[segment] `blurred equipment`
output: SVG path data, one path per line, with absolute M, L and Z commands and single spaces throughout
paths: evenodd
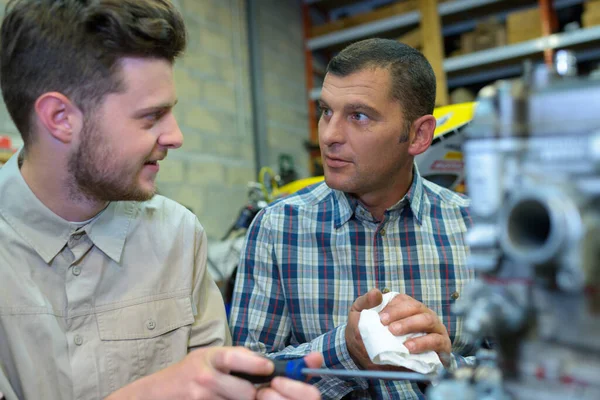
M 464 140 L 463 131 L 474 116 L 476 106 L 475 102 L 436 107 L 433 114 L 437 121 L 437 125 L 432 143 L 427 151 L 415 157 L 415 162 L 419 169 L 420 174 L 425 178 L 439 185 L 455 191 L 462 192 L 464 177 L 464 164 L 461 146 Z
M 323 181 L 323 176 L 295 180 L 284 185 L 284 180 L 269 167 L 264 167 L 259 171 L 258 182 L 248 182 L 248 202 L 243 206 L 234 222 L 219 242 L 211 243 L 209 247 L 208 262 L 208 267 L 211 277 L 216 281 L 223 296 L 226 306 L 230 303 L 237 268 L 240 258 L 240 254 L 247 230 L 257 214 L 270 203 L 280 198 L 293 193 L 312 184 Z M 280 169 L 289 173 L 290 159 L 280 159 Z
M 295 181 L 297 178 L 297 173 L 295 169 L 293 157 L 288 154 L 279 154 L 279 172 L 280 170 L 279 176 L 280 184 L 286 184 Z
M 600 81 L 577 77 L 575 58 L 570 52 L 558 51 L 553 72 L 542 65 L 519 80 L 499 82 L 480 91 L 475 118 L 466 130 L 465 153 L 468 192 L 472 200 L 473 225 L 466 236 L 472 250 L 468 263 L 476 272 L 477 279 L 462 295 L 453 310 L 464 317 L 463 328 L 475 342 L 491 337 L 495 344 L 495 352 L 481 348 L 475 367 L 460 367 L 428 391 L 428 399 L 525 399 L 546 400 L 561 399 L 600 400 L 600 115 L 597 110 L 600 97 Z
M 248 185 L 248 201 L 241 209 L 236 219 L 225 234 L 220 241 L 210 243 L 208 249 L 208 270 L 210 275 L 216 282 L 220 290 L 226 305 L 228 311 L 232 294 L 233 286 L 235 282 L 235 277 L 246 232 L 254 218 L 268 203 L 270 197 L 264 185 L 256 182 L 250 182 Z

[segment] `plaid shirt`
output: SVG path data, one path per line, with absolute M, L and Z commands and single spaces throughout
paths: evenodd
M 314 185 L 274 203 L 260 212 L 252 224 L 243 249 L 234 292 L 230 322 L 234 344 L 241 345 L 276 358 L 299 358 L 312 351 L 323 353 L 326 368 L 358 370 L 346 347 L 345 330 L 348 313 L 355 299 L 375 287 L 405 293 L 422 302 L 439 315 L 448 330 L 453 346 L 454 357 L 459 364 L 465 361 L 461 356 L 473 350 L 461 339 L 462 325 L 450 311 L 451 305 L 474 275 L 466 266 L 468 249 L 463 237 L 470 223 L 467 198 L 422 179 L 415 167 L 413 183 L 403 199 L 385 212 L 384 220 L 379 222 L 355 199 L 322 183 Z M 369 381 L 362 379 L 344 380 L 334 377 L 313 380 L 325 398 L 339 399 L 350 393 L 349 398 L 404 399 L 425 398 L 417 384 L 405 381 Z

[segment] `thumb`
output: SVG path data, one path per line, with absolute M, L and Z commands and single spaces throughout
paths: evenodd
M 304 359 L 309 369 L 310 368 L 320 368 L 324 362 L 322 354 L 316 352 L 312 352 L 305 356 Z
M 352 311 L 356 311 L 359 312 L 363 310 L 372 308 L 377 306 L 382 303 L 383 299 L 383 295 L 379 289 L 371 289 L 370 291 L 356 299 L 352 306 Z

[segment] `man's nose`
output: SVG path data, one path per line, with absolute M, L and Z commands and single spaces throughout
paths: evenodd
M 328 121 L 323 121 L 319 126 L 319 137 L 321 144 L 328 146 L 338 143 L 343 143 L 344 139 L 343 126 L 342 121 L 334 116 Z
M 159 137 L 158 142 L 161 146 L 173 149 L 176 149 L 182 146 L 183 142 L 183 135 L 173 114 L 172 113 L 168 117 L 167 116 L 168 120 L 165 125 L 164 130 Z

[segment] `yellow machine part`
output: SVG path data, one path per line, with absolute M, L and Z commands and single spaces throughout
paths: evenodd
M 433 114 L 437 121 L 436 129 L 434 132 L 434 138 L 441 136 L 453 131 L 461 128 L 473 119 L 477 102 L 471 102 L 469 103 L 463 103 L 440 107 L 435 108 Z
M 294 193 L 306 187 L 324 180 L 324 176 L 318 176 L 316 177 L 311 177 L 297 180 L 282 186 L 282 187 L 278 188 L 278 192 L 282 195 L 286 195 Z

